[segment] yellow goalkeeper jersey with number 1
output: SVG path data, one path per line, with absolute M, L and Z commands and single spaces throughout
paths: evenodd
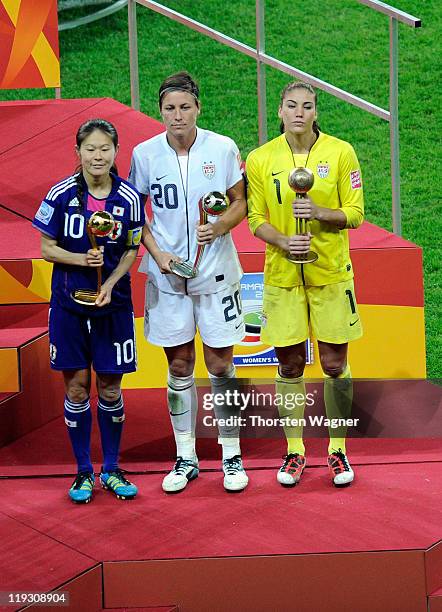
M 311 247 L 319 256 L 316 262 L 302 265 L 290 263 L 286 258 L 286 253 L 277 247 L 267 244 L 264 274 L 264 283 L 281 287 L 291 287 L 302 284 L 317 286 L 340 282 L 354 277 L 349 253 L 348 228 L 356 228 L 363 222 L 364 208 L 361 170 L 354 150 L 349 143 L 320 132 L 308 156 L 293 154 L 284 134 L 249 153 L 246 164 L 248 184 L 248 219 L 250 228 L 253 234 L 262 223 L 269 223 L 282 233 L 289 236 L 295 234 L 295 221 L 292 211 L 292 203 L 296 195 L 288 185 L 288 175 L 295 166 L 307 166 L 314 174 L 314 184 L 308 195 L 316 205 L 333 209 L 341 209 L 347 218 L 346 229 L 340 230 L 330 223 L 314 220 L 309 222 L 309 230 L 312 235 Z

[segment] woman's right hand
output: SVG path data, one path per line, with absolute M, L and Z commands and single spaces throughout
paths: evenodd
M 85 255 L 86 259 L 86 266 L 91 267 L 99 267 L 103 266 L 104 262 L 103 251 L 105 247 L 101 247 L 98 249 L 89 249 Z
M 173 254 L 166 251 L 159 251 L 154 258 L 157 264 L 159 269 L 162 274 L 168 274 L 173 272 L 170 267 L 171 261 L 179 262 L 182 260 Z

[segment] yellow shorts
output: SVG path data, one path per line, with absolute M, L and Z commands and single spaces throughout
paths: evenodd
M 309 336 L 309 326 L 310 324 L 313 337 L 320 341 L 339 344 L 358 339 L 362 336 L 362 327 L 355 298 L 353 279 L 338 283 L 321 286 L 296 286 L 291 288 L 277 287 L 269 285 L 264 285 L 263 310 L 263 318 L 261 332 L 261 342 L 277 347 L 294 345 L 305 341 Z

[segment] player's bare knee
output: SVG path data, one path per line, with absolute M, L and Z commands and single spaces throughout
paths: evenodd
M 89 392 L 87 388 L 78 384 L 70 385 L 66 390 L 66 394 L 70 402 L 75 403 L 82 403 L 87 400 L 89 396 Z
M 324 374 L 332 378 L 337 378 L 344 372 L 345 368 L 345 362 L 344 364 L 340 364 L 326 363 L 322 362 L 322 367 Z
M 224 377 L 228 377 L 228 376 L 231 371 L 231 365 L 230 363 L 225 365 L 221 365 L 217 367 L 212 367 L 209 371 L 212 375 L 220 378 Z
M 234 367 L 231 361 L 216 360 L 209 363 L 206 362 L 206 366 L 210 374 L 217 377 L 232 377 L 232 369 L 234 373 Z
M 305 355 L 301 353 L 292 355 L 287 359 L 281 359 L 281 355 L 279 358 L 279 372 L 282 377 L 287 378 L 297 378 L 303 375 L 306 362 Z
M 99 386 L 99 394 L 102 399 L 109 402 L 115 402 L 119 399 L 121 394 L 121 390 L 120 386 L 114 385 L 109 386 Z
M 189 376 L 193 373 L 194 367 L 194 361 L 181 358 L 177 358 L 172 360 L 169 364 L 169 371 L 172 376 L 180 377 L 184 377 Z
M 286 378 L 298 378 L 302 376 L 304 371 L 304 366 L 305 364 L 301 361 L 300 363 L 292 364 L 279 364 L 279 373 L 281 377 Z

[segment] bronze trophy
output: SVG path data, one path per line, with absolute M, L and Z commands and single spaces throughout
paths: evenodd
M 222 192 L 214 191 L 205 194 L 199 201 L 200 225 L 206 224 L 208 220 L 208 216 L 219 216 L 228 208 L 229 204 L 227 197 Z M 202 257 L 204 252 L 205 246 L 199 244 L 197 250 L 194 263 L 190 260 L 176 262 L 172 260 L 170 267 L 173 273 L 179 276 L 187 279 L 191 279 L 197 276 Z
M 97 211 L 92 214 L 87 223 L 87 233 L 93 249 L 98 250 L 95 236 L 102 237 L 110 235 L 115 227 L 115 222 L 112 214 L 106 211 Z M 101 267 L 97 267 L 97 287 L 96 291 L 91 289 L 76 289 L 71 294 L 72 299 L 76 302 L 83 305 L 93 306 L 101 290 L 102 280 L 102 271 Z
M 296 198 L 305 198 L 308 191 L 313 187 L 314 181 L 314 175 L 312 171 L 304 167 L 299 167 L 293 169 L 290 173 L 288 179 L 288 183 L 290 187 L 296 194 Z M 311 263 L 318 259 L 318 254 L 310 249 L 308 252 L 296 255 L 287 254 L 287 258 L 290 262 L 302 264 Z M 308 230 L 308 220 L 301 218 L 295 218 L 295 230 L 296 234 L 306 234 Z

